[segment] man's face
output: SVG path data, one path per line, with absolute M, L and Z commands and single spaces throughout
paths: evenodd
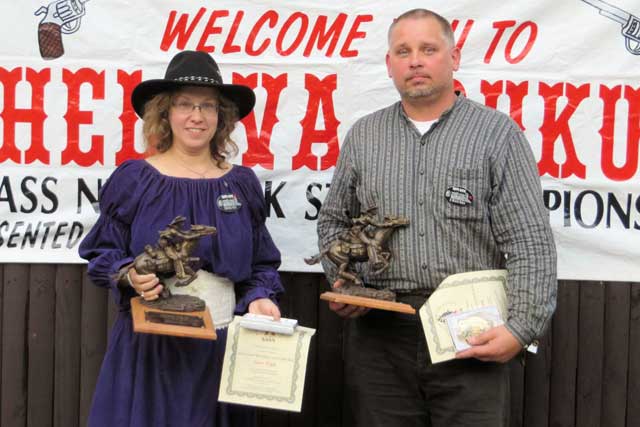
M 393 81 L 402 98 L 408 100 L 428 99 L 437 100 L 444 94 L 453 91 L 453 72 L 458 70 L 460 58 L 459 49 L 449 44 L 443 35 L 441 26 L 434 18 L 428 17 L 421 18 L 408 18 L 398 21 L 390 34 L 389 43 L 389 50 L 386 56 L 386 62 L 389 76 Z

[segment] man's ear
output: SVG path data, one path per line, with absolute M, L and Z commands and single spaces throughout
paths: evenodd
M 390 55 L 388 51 L 385 56 L 385 61 L 387 68 L 387 73 L 389 78 L 392 78 L 390 63 Z
M 459 48 L 455 47 L 451 49 L 451 54 L 453 66 L 453 71 L 458 71 L 460 63 L 461 57 L 461 52 Z

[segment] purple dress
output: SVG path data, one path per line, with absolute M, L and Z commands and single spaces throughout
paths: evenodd
M 133 333 L 129 299 L 135 295 L 133 288 L 118 288 L 113 278 L 119 269 L 143 251 L 146 244 L 156 244 L 159 230 L 165 228 L 178 214 L 186 217 L 185 228 L 192 224 L 214 225 L 218 234 L 202 238 L 192 255 L 201 258 L 199 267 L 234 281 L 237 300 L 236 313 L 246 312 L 250 301 L 265 297 L 275 300 L 284 291 L 277 270 L 280 264 L 280 255 L 265 226 L 264 199 L 259 181 L 251 169 L 236 165 L 220 179 L 193 179 L 165 176 L 144 160 L 130 160 L 117 167 L 100 192 L 100 217 L 80 246 L 80 256 L 89 261 L 88 274 L 95 285 L 109 288 L 119 308 L 97 383 L 89 419 L 89 426 L 249 426 L 255 424 L 255 409 L 217 402 L 227 329 L 218 329 L 216 341 Z M 223 195 L 233 195 L 242 205 L 235 212 L 221 211 L 216 201 Z

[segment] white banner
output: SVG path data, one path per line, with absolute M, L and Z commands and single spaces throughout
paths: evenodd
M 180 49 L 208 50 L 220 64 L 225 81 L 254 87 L 257 97 L 255 113 L 245 118 L 233 135 L 241 150 L 233 162 L 254 168 L 264 185 L 269 215 L 268 226 L 283 255 L 283 271 L 320 271 L 303 263 L 303 258 L 317 253 L 315 228 L 318 210 L 327 193 L 343 137 L 356 119 L 399 99 L 384 65 L 387 29 L 395 16 L 418 5 L 413 1 L 354 0 L 345 9 L 343 1 L 263 0 L 259 1 L 75 0 L 27 0 L 0 3 L 3 42 L 0 46 L 0 262 L 78 263 L 77 246 L 97 218 L 97 191 L 116 166 L 129 158 L 143 156 L 141 125 L 130 105 L 130 93 L 138 81 L 162 77 L 167 63 Z M 558 247 L 560 279 L 640 281 L 640 177 L 638 159 L 640 136 L 640 7 L 637 0 L 499 1 L 433 1 L 423 4 L 450 19 L 463 56 L 457 84 L 470 98 L 509 113 L 526 132 L 537 160 Z

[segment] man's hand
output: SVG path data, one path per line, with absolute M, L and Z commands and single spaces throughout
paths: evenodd
M 361 316 L 365 314 L 370 310 L 366 307 L 352 305 L 343 303 L 333 302 L 329 301 L 329 308 L 341 317 L 346 318 L 356 318 Z M 343 279 L 338 279 L 333 284 L 332 288 L 336 289 L 341 287 L 345 282 Z
M 456 359 L 475 358 L 484 361 L 491 361 L 503 363 L 507 362 L 517 355 L 522 350 L 522 346 L 516 338 L 503 325 L 492 328 L 483 333 L 468 339 L 467 341 L 472 347 L 469 349 L 456 353 Z
M 268 298 L 261 298 L 250 302 L 248 309 L 249 313 L 265 315 L 273 317 L 273 320 L 277 321 L 280 320 L 281 314 L 279 309 L 277 305 L 272 301 Z

